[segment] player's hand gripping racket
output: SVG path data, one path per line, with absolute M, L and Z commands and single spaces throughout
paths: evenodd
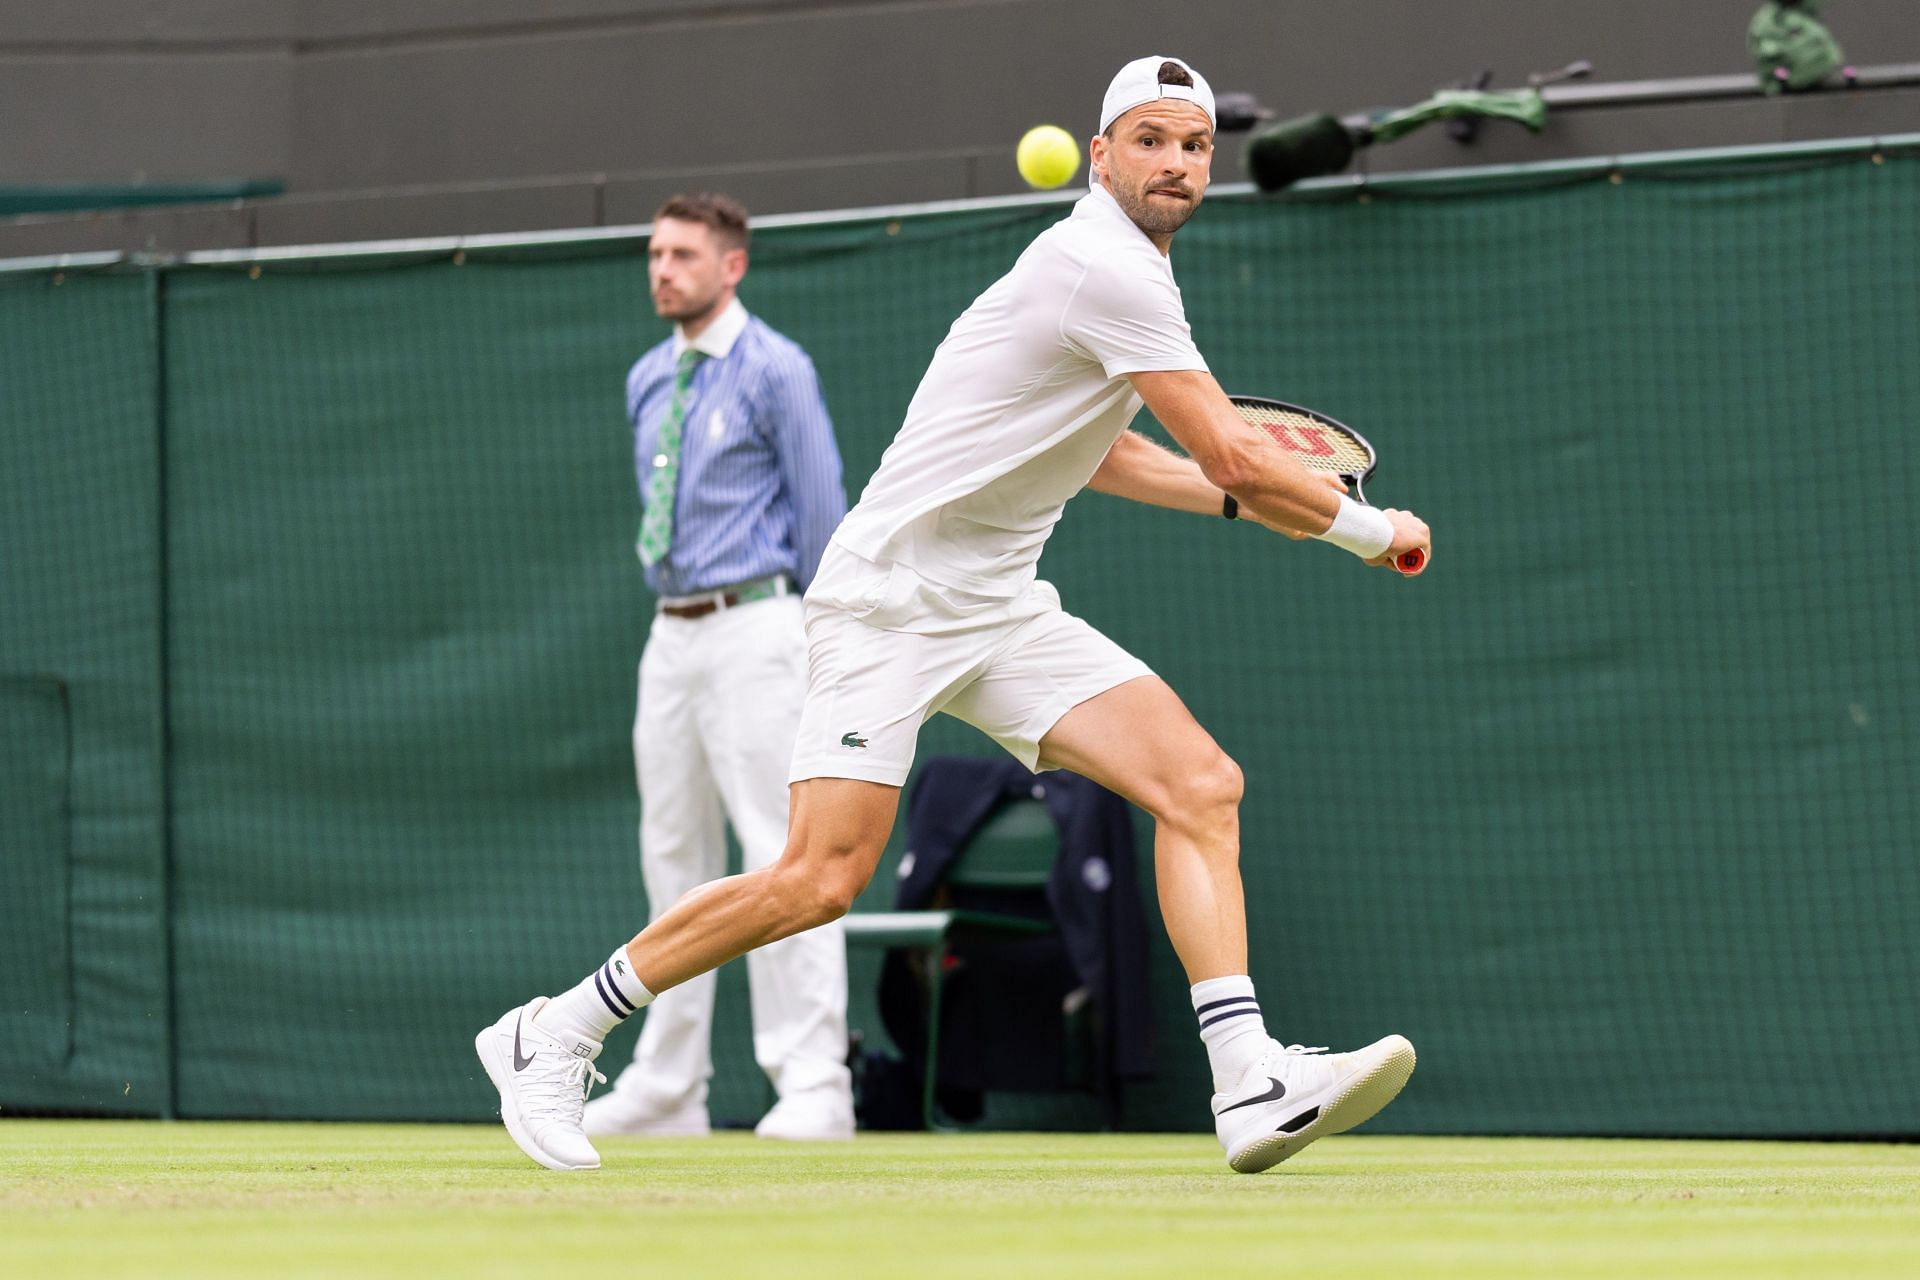
M 1355 501 L 1366 502 L 1363 486 L 1378 465 L 1375 450 L 1357 431 L 1323 414 L 1295 405 L 1258 397 L 1230 396 L 1231 404 L 1245 421 L 1262 430 L 1312 471 L 1337 476 L 1351 487 Z M 1428 554 L 1421 548 L 1412 548 L 1395 558 L 1392 566 L 1404 576 L 1414 576 L 1425 568 Z

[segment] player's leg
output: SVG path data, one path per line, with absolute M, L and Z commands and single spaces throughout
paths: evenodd
M 593 1066 L 607 1031 L 661 993 L 753 949 L 842 917 L 872 875 L 887 842 L 897 807 L 899 787 L 854 779 L 815 778 L 793 784 L 789 835 L 784 853 L 773 866 L 712 882 L 683 897 L 582 982 L 552 1001 L 544 996 L 509 1011 L 476 1038 L 476 1051 L 501 1096 L 501 1117 L 519 1147 L 539 1163 L 560 1170 L 597 1168 L 600 1159 L 581 1127 L 588 1080 L 605 1080 Z M 568 1017 L 550 1020 L 568 1029 L 550 1031 L 539 1019 L 548 1004 L 569 1004 Z M 593 1024 L 588 1032 L 572 1030 L 583 1021 Z
M 1067 711 L 1039 742 L 1040 767 L 1069 769 L 1101 783 L 1146 811 L 1155 820 L 1155 877 L 1164 925 L 1191 984 L 1247 972 L 1245 907 L 1239 871 L 1239 805 L 1244 787 L 1240 770 L 1160 678 L 1148 674 L 1098 694 Z
M 1357 1125 L 1393 1098 L 1413 1067 L 1412 1047 L 1396 1035 L 1352 1054 L 1328 1055 L 1283 1047 L 1268 1036 L 1247 968 L 1245 908 L 1238 869 L 1241 772 L 1166 684 L 1086 623 L 1053 609 L 1023 624 L 980 680 L 945 708 L 985 730 L 1031 767 L 1067 767 L 1104 785 L 1147 811 L 1155 820 L 1155 870 L 1166 927 L 1192 983 L 1191 994 L 1215 1081 L 1214 1114 L 1232 1168 L 1249 1172 L 1269 1167 L 1315 1139 Z
M 553 1168 L 597 1168 L 599 1158 L 579 1126 L 589 1079 L 601 1078 L 592 1066 L 606 1031 L 654 997 L 747 952 L 840 918 L 871 878 L 890 833 L 920 726 L 933 703 L 979 662 L 970 633 L 955 644 L 866 624 L 852 611 L 885 594 L 889 571 L 862 563 L 849 573 L 843 605 L 807 604 L 809 688 L 792 757 L 788 831 L 782 854 L 774 864 L 707 884 L 682 897 L 589 977 L 550 1003 L 566 1005 L 565 1030 L 556 1036 L 532 1021 L 549 1002 L 544 997 L 509 1012 L 477 1038 L 476 1047 L 502 1098 L 502 1116 L 515 1140 L 534 1159 Z
M 788 831 L 788 775 L 808 681 L 800 601 L 789 596 L 729 612 L 724 635 L 715 636 L 718 657 L 728 672 L 702 737 L 749 872 L 770 867 L 782 854 Z M 761 1136 L 797 1139 L 852 1138 L 854 1127 L 847 1025 L 847 968 L 844 927 L 836 920 L 747 953 L 755 1057 L 780 1096 L 777 1104 L 755 1129 Z M 699 978 L 675 989 L 671 996 L 709 978 Z
M 639 934 L 624 948 L 638 978 L 652 992 L 668 989 L 757 948 L 841 918 L 871 878 L 891 832 L 899 797 L 899 787 L 854 779 L 822 777 L 792 784 L 789 833 L 782 856 L 770 867 L 718 880 L 693 891 Z
M 596 1100 L 591 1125 L 583 1107 L 589 1079 L 604 1079 L 592 1065 L 608 1032 L 647 1001 L 621 951 L 614 952 L 593 974 L 556 998 L 539 997 L 509 1011 L 476 1038 L 476 1050 L 501 1095 L 501 1117 L 518 1144 L 536 1161 L 555 1169 L 596 1168 L 600 1160 L 586 1133 L 693 1132 L 706 1127 L 704 1090 L 709 1076 L 713 982 L 687 984 L 649 1014 L 635 1052 L 636 1063 L 623 1072 L 616 1092 Z M 651 629 L 640 666 L 634 734 L 636 777 L 641 797 L 641 863 L 652 912 L 659 915 L 689 890 L 725 871 L 725 848 L 720 801 L 698 733 L 703 656 L 698 620 L 662 619 Z
M 662 617 L 654 624 L 640 666 L 633 740 L 640 809 L 641 867 L 651 915 L 655 919 L 689 891 L 725 873 L 725 829 L 715 771 L 719 763 L 701 729 L 713 702 L 709 635 L 714 619 L 684 620 Z M 620 1072 L 611 1089 L 588 1102 L 582 1124 L 588 1136 L 699 1136 L 710 1130 L 706 1099 L 712 1073 L 711 1032 L 716 981 L 710 973 L 672 990 L 649 1007 L 629 1065 Z M 550 1024 L 565 1002 L 555 1002 L 542 1009 L 542 1024 Z M 593 1039 L 591 1025 L 575 1028 Z M 605 1012 L 590 1003 L 589 1012 Z
M 1155 866 L 1165 924 L 1189 975 L 1200 1032 L 1214 1072 L 1216 1129 L 1233 1169 L 1254 1173 L 1284 1160 L 1318 1138 L 1350 1129 L 1374 1115 L 1397 1095 L 1414 1067 L 1414 1049 L 1402 1036 L 1390 1036 L 1349 1054 L 1281 1045 L 1268 1036 L 1246 965 L 1244 900 L 1238 869 L 1241 772 L 1163 681 L 1150 678 L 1128 681 L 1068 710 L 1040 742 L 1041 761 L 1086 775 L 1138 804 L 1156 819 Z
M 985 672 L 941 708 L 992 736 L 1031 768 L 1067 768 L 1093 779 L 1144 809 L 1155 821 L 1155 871 L 1163 919 L 1191 983 L 1247 972 L 1245 913 L 1238 868 L 1241 773 L 1162 679 L 1106 636 L 1056 607 L 1043 607 L 1015 629 Z

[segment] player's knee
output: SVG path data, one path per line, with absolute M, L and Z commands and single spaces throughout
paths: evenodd
M 856 885 L 843 878 L 832 877 L 805 883 L 790 898 L 796 918 L 802 929 L 811 929 L 840 919 L 848 913 L 862 886 Z
M 844 917 L 865 885 L 852 871 L 851 857 L 796 857 L 791 854 L 776 865 L 781 879 L 780 894 L 801 929 L 813 928 Z
M 1209 758 L 1182 770 L 1175 785 L 1173 809 L 1179 820 L 1195 828 L 1208 830 L 1237 823 L 1238 808 L 1244 794 L 1244 775 L 1235 761 L 1217 747 Z
M 1217 806 L 1236 811 L 1244 797 L 1245 789 L 1245 776 L 1239 765 L 1222 750 L 1213 763 L 1207 785 L 1210 791 L 1210 799 Z
M 847 881 L 822 886 L 816 897 L 816 924 L 824 924 L 841 919 L 849 913 L 862 887 Z

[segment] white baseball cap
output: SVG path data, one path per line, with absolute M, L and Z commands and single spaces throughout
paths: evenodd
M 1204 77 L 1181 59 L 1155 55 L 1137 59 L 1126 64 L 1111 81 L 1104 99 L 1099 132 L 1104 133 L 1118 117 L 1138 106 L 1164 98 L 1175 98 L 1194 102 L 1205 111 L 1211 123 L 1218 127 L 1214 94 Z M 1158 77 L 1161 66 L 1170 62 L 1186 70 L 1193 81 L 1193 86 L 1161 84 Z

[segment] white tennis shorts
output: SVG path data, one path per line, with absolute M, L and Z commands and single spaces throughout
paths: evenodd
M 1064 612 L 1054 587 L 1038 580 L 1013 599 L 982 597 L 935 585 L 902 564 L 877 564 L 831 543 L 804 603 L 809 682 L 790 770 L 790 781 L 832 776 L 903 786 L 911 769 L 920 726 L 936 712 L 945 712 L 985 732 L 1029 768 L 1040 770 L 1039 741 L 1072 707 L 1130 680 L 1153 674 L 1149 667 L 1083 621 Z

